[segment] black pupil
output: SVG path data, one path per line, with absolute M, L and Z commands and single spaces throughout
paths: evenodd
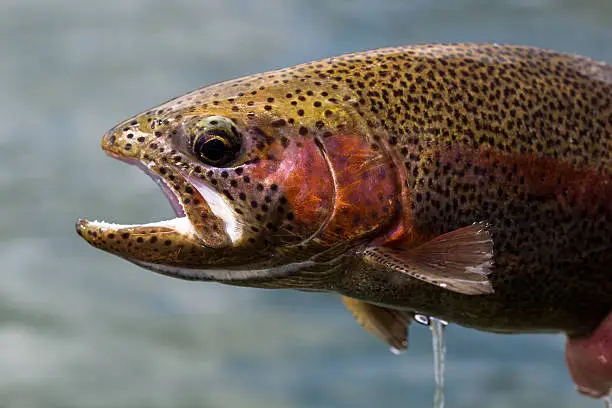
M 202 147 L 200 153 L 205 159 L 215 162 L 223 159 L 228 152 L 228 148 L 222 140 L 214 138 L 205 142 Z

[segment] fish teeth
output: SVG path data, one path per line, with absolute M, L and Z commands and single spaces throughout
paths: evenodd
M 163 227 L 170 228 L 184 235 L 195 235 L 196 232 L 188 218 L 186 217 L 179 217 L 168 220 L 164 220 L 145 224 L 123 224 L 111 223 L 97 220 L 89 222 L 89 227 L 98 228 L 103 231 L 110 230 L 115 230 L 131 228 L 152 227 Z

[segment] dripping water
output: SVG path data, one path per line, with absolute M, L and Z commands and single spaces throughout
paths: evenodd
M 430 318 L 430 327 L 432 334 L 433 357 L 434 361 L 434 375 L 436 387 L 435 389 L 433 407 L 436 408 L 444 408 L 444 379 L 445 359 L 446 349 L 444 339 L 444 333 L 447 322 L 436 318 Z
M 445 345 L 444 334 L 445 327 L 449 324 L 446 321 L 436 318 L 420 314 L 414 314 L 414 320 L 418 323 L 429 327 L 432 333 L 432 340 L 434 367 L 435 389 L 433 407 L 436 408 L 444 408 L 444 380 L 445 358 L 446 349 Z
M 604 405 L 604 408 L 612 408 L 612 396 L 610 395 L 609 395 L 603 398 Z

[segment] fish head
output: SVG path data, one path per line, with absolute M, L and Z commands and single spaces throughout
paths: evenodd
M 104 151 L 112 157 L 138 166 L 151 176 L 168 198 L 177 216 L 170 220 L 138 225 L 124 225 L 84 220 L 77 221 L 77 232 L 93 246 L 160 273 L 185 279 L 208 280 L 252 286 L 252 282 L 280 275 L 285 276 L 313 264 L 312 258 L 323 252 L 357 240 L 378 227 L 386 212 L 392 212 L 393 191 L 386 188 L 390 172 L 381 153 L 372 149 L 366 137 L 357 130 L 354 117 L 338 99 L 329 97 L 315 102 L 300 95 L 301 84 L 288 84 L 262 76 L 258 78 L 235 80 L 194 91 L 127 120 L 106 133 L 101 142 Z M 304 88 L 303 95 L 313 94 Z

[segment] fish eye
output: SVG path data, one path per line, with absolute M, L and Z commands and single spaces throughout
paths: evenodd
M 232 121 L 227 118 L 219 116 L 211 116 L 200 121 L 197 125 L 194 131 L 192 146 L 193 152 L 203 163 L 218 166 L 224 166 L 230 164 L 237 158 L 242 146 L 242 138 Z

